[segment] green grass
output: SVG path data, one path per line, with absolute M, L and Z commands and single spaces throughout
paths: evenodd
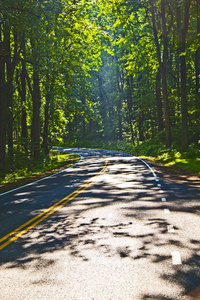
M 166 151 L 165 153 L 157 156 L 149 156 L 145 158 L 149 159 L 154 162 L 167 166 L 175 166 L 181 169 L 197 175 L 200 175 L 200 158 L 194 157 L 195 158 L 191 158 L 187 157 L 187 153 L 181 154 L 183 153 L 178 152 L 174 154 L 176 155 L 171 156 Z
M 49 171 L 62 167 L 64 165 L 68 167 L 72 165 L 78 161 L 80 157 L 74 154 L 64 154 L 60 152 L 56 151 L 51 151 L 49 156 L 48 157 L 44 157 L 40 161 L 36 161 L 32 159 L 22 161 L 22 159 L 17 161 L 14 166 L 7 171 L 4 175 L 0 177 L 0 184 L 3 185 L 10 183 L 16 182 L 35 176 L 40 175 L 44 175 Z

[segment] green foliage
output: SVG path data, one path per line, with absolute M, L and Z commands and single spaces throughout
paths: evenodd
M 166 149 L 162 151 L 156 156 L 153 154 L 147 158 L 153 161 L 167 166 L 174 166 L 179 167 L 179 168 L 190 172 L 195 174 L 200 175 L 200 152 L 199 148 L 195 147 L 190 147 L 190 148 L 187 152 L 183 152 L 185 153 L 180 152 L 174 148 Z
M 9 114 L 5 125 L 7 139 L 0 152 L 9 144 L 7 149 L 8 161 L 20 166 L 20 156 L 29 161 L 35 155 L 33 144 L 37 146 L 40 153 L 48 153 L 50 146 L 54 144 L 60 145 L 69 142 L 78 145 L 120 150 L 138 155 L 150 155 L 157 156 L 165 153 L 164 143 L 166 127 L 159 128 L 159 117 L 166 122 L 166 108 L 163 104 L 164 94 L 162 87 L 162 77 L 159 78 L 159 73 L 162 69 L 164 42 L 160 1 L 105 0 L 97 1 L 90 0 L 80 1 L 48 0 L 19 2 L 6 0 L 0 3 L 0 41 L 0 50 L 6 67 L 9 57 L 12 71 L 5 68 L 5 85 L 0 92 L 10 90 L 10 96 L 6 98 L 6 107 Z M 166 8 L 167 46 L 167 94 L 169 102 L 170 120 L 172 131 L 172 144 L 179 150 L 183 128 L 181 92 L 180 59 L 186 57 L 187 85 L 187 109 L 190 147 L 187 153 L 192 158 L 199 155 L 198 149 L 200 117 L 199 78 L 198 67 L 200 60 L 200 49 L 198 24 L 199 16 L 195 2 L 191 2 L 189 24 L 185 51 L 180 50 L 180 33 L 177 29 L 179 24 L 184 30 L 184 1 L 177 7 L 176 1 L 168 1 Z M 162 107 L 158 111 L 158 89 L 160 93 L 160 103 Z M 37 121 L 34 112 L 35 104 L 39 112 Z M 39 136 L 35 142 L 33 133 L 35 128 Z M 177 18 L 178 8 L 181 16 L 180 25 Z M 12 130 L 12 142 L 8 133 L 8 127 Z M 8 88 L 9 82 L 13 83 Z
M 62 152 L 56 151 L 51 151 L 49 155 L 50 156 L 43 156 L 40 160 L 36 162 L 35 160 L 31 159 L 27 160 L 19 155 L 18 155 L 14 165 L 10 166 L 10 168 L 3 174 L 1 174 L 0 179 L 0 185 L 3 185 L 9 183 L 15 182 L 37 175 L 45 176 L 46 173 L 47 175 L 47 171 L 51 171 L 62 166 L 63 164 L 68 167 L 73 164 L 79 160 L 78 156 L 74 154 L 63 154 Z

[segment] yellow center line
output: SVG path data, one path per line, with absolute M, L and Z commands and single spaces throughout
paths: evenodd
M 27 222 L 23 224 L 16 229 L 6 235 L 0 239 L 0 243 L 11 237 L 10 239 L 1 245 L 0 246 L 0 250 L 1 250 L 14 241 L 24 234 L 24 233 L 28 231 L 44 220 L 60 208 L 67 204 L 67 203 L 73 199 L 83 191 L 89 187 L 94 181 L 94 178 L 105 172 L 109 165 L 109 161 L 107 160 L 106 159 L 106 164 L 98 173 L 76 190 L 50 207 L 46 209 L 38 215 L 33 218 Z M 33 221 L 38 220 L 35 222 Z

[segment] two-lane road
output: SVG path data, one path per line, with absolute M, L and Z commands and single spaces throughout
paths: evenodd
M 79 154 L 81 159 L 76 165 L 59 173 L 15 190 L 0 195 L 0 299 L 78 299 L 113 299 L 159 299 L 182 299 L 185 294 L 200 284 L 200 192 L 199 188 L 192 187 L 160 179 L 149 165 L 139 158 L 122 153 L 111 151 L 80 149 L 61 149 Z M 183 299 L 193 299 L 187 296 Z

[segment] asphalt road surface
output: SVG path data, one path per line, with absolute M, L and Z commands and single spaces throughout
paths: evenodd
M 151 299 L 162 300 L 185 299 L 200 299 L 187 294 L 200 284 L 200 189 L 166 180 L 160 179 L 152 168 L 144 161 L 139 158 L 122 153 L 111 151 L 80 149 L 61 149 L 79 154 L 81 158 L 77 164 L 59 173 L 12 191 L 0 194 L 0 300 L 38 299 L 107 300 Z

